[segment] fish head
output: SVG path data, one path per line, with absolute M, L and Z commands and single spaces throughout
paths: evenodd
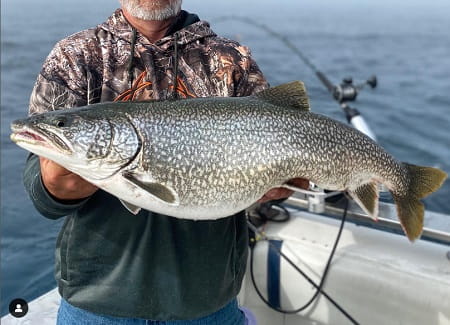
M 140 144 L 133 126 L 124 118 L 113 119 L 92 109 L 85 108 L 62 110 L 49 112 L 14 121 L 11 126 L 12 131 L 11 140 L 21 147 L 40 156 L 50 159 L 71 171 L 89 180 L 99 180 L 109 177 L 117 172 L 135 156 Z

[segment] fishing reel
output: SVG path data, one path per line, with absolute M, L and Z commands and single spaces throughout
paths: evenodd
M 344 78 L 341 84 L 333 87 L 332 93 L 334 98 L 340 103 L 348 101 L 354 101 L 359 93 L 364 87 L 364 86 L 369 85 L 373 90 L 377 85 L 377 79 L 375 75 L 373 75 L 363 83 L 356 85 L 353 84 L 353 78 L 349 77 Z

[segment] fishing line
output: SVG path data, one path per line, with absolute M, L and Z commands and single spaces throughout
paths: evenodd
M 329 91 L 333 93 L 334 86 L 320 70 L 306 57 L 302 51 L 291 42 L 288 38 L 281 34 L 273 30 L 266 25 L 258 22 L 250 18 L 246 18 L 237 16 L 223 16 L 216 19 L 215 21 L 218 22 L 230 20 L 239 21 L 245 23 L 254 27 L 257 27 L 265 31 L 270 35 L 281 41 L 284 45 L 290 49 L 309 67 L 324 84 Z
M 250 18 L 246 18 L 232 15 L 233 16 L 223 16 L 216 19 L 215 21 L 218 22 L 230 20 L 239 21 L 244 23 L 261 29 L 265 31 L 270 35 L 274 37 L 280 41 L 288 48 L 292 50 L 303 62 L 307 66 L 315 73 L 319 80 L 323 83 L 330 93 L 334 95 L 335 99 L 339 101 L 336 97 L 346 98 L 345 95 L 347 94 L 336 94 L 336 91 L 339 91 L 339 86 L 335 86 L 326 76 L 326 75 L 317 68 L 298 47 L 294 44 L 285 36 L 273 30 L 266 25 L 258 22 Z M 350 100 L 355 100 L 357 92 L 363 88 L 364 84 L 361 84 L 351 88 Z M 370 85 L 374 88 L 377 84 L 376 77 L 372 76 L 366 83 Z M 349 89 L 343 90 L 345 93 Z
M 334 100 L 338 102 L 346 116 L 347 121 L 353 125 L 357 129 L 364 133 L 374 140 L 376 141 L 376 135 L 370 128 L 360 113 L 357 109 L 348 105 L 348 102 L 355 101 L 360 91 L 368 84 L 372 89 L 376 87 L 378 82 L 375 74 L 368 78 L 365 82 L 355 85 L 351 77 L 345 77 L 339 85 L 335 85 L 328 79 L 326 75 L 317 68 L 297 46 L 296 46 L 285 36 L 273 30 L 266 25 L 258 22 L 250 18 L 235 16 L 223 16 L 216 19 L 217 22 L 228 21 L 226 20 L 239 21 L 252 26 L 263 30 L 270 35 L 282 42 L 287 48 L 291 49 L 296 56 L 300 58 L 303 63 L 311 69 L 326 88 L 331 94 Z
M 347 214 L 349 202 L 349 198 L 346 198 L 344 211 L 338 232 L 322 275 L 320 283 L 316 284 L 307 274 L 282 252 L 280 248 L 273 244 L 265 234 L 260 232 L 254 225 L 248 222 L 250 228 L 254 233 L 259 235 L 261 240 L 267 240 L 269 245 L 281 256 L 299 273 L 311 284 L 317 289 L 308 302 L 299 308 L 292 310 L 285 310 L 272 305 L 263 295 L 257 286 L 254 276 L 253 262 L 254 260 L 254 247 L 256 244 L 256 239 L 250 247 L 250 274 L 253 285 L 258 295 L 265 304 L 271 308 L 279 312 L 289 314 L 295 314 L 304 310 L 312 304 L 316 299 L 320 293 L 329 301 L 348 319 L 354 324 L 359 324 L 349 313 L 325 292 L 323 288 L 331 263 L 341 237 Z

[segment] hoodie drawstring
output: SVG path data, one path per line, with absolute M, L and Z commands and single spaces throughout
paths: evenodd
M 173 64 L 173 86 L 172 99 L 177 99 L 178 97 L 178 90 L 177 92 L 178 86 L 178 41 L 179 37 L 178 33 L 174 33 L 174 48 L 173 61 L 172 66 Z
M 129 86 L 132 87 L 133 83 L 133 61 L 135 52 L 135 48 L 137 36 L 137 30 L 136 28 L 132 28 L 131 48 L 130 58 L 129 60 L 127 69 L 128 73 L 128 78 Z
M 135 96 L 143 89 L 152 85 L 152 81 L 145 81 L 145 77 L 147 74 L 147 70 L 142 72 L 134 82 L 133 69 L 133 62 L 137 37 L 137 31 L 134 27 L 132 30 L 130 56 L 127 67 L 128 81 L 130 88 L 117 96 L 113 101 L 124 101 L 135 100 Z M 168 86 L 173 90 L 166 93 L 167 95 L 166 99 L 179 99 L 181 94 L 183 98 L 192 97 L 196 97 L 195 94 L 191 93 L 181 79 L 180 81 L 178 76 L 179 72 L 179 50 L 178 48 L 179 34 L 174 32 L 173 43 L 172 68 L 173 75 L 172 78 L 172 84 Z M 151 59 L 149 63 L 155 63 Z

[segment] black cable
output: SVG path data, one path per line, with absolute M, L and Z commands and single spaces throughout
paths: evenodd
M 250 246 L 251 250 L 250 261 L 250 271 L 253 284 L 257 293 L 266 304 L 273 309 L 283 313 L 297 313 L 307 308 L 317 297 L 320 292 L 354 324 L 358 324 L 342 307 L 323 291 L 323 285 L 340 238 L 346 218 L 348 206 L 348 199 L 347 199 L 340 227 L 336 239 L 325 268 L 319 286 L 311 279 L 274 245 L 269 240 L 269 244 L 295 269 L 309 282 L 317 289 L 316 291 L 309 301 L 303 306 L 295 310 L 287 311 L 271 305 L 263 296 L 257 287 L 254 277 L 253 266 L 253 260 L 254 244 Z M 285 46 L 289 48 L 315 73 L 317 77 L 324 85 L 330 93 L 334 93 L 335 87 L 331 81 L 327 78 L 325 74 L 318 69 L 287 37 L 271 29 L 267 26 L 252 19 L 236 16 L 224 16 L 217 19 L 216 22 L 230 20 L 240 21 L 264 30 L 270 35 L 280 40 Z
M 299 308 L 294 310 L 285 310 L 272 305 L 262 294 L 258 288 L 254 276 L 253 266 L 254 254 L 254 245 L 251 246 L 250 259 L 250 273 L 252 282 L 258 295 L 264 303 L 273 309 L 281 313 L 292 314 L 300 312 L 309 307 L 316 298 L 321 293 L 340 311 L 354 324 L 359 324 L 349 313 L 345 311 L 343 307 L 342 307 L 323 290 L 323 286 L 331 264 L 331 262 L 337 247 L 340 239 L 347 214 L 349 200 L 347 198 L 339 230 L 335 241 L 326 265 L 319 285 L 318 285 L 285 255 L 281 250 L 269 241 L 268 242 L 287 262 L 309 282 L 316 288 L 316 292 L 314 294 L 306 304 Z
M 255 211 L 262 223 L 266 223 L 267 221 L 276 222 L 280 223 L 288 221 L 290 218 L 290 214 L 288 210 L 280 203 L 286 199 L 281 199 L 279 200 L 273 200 L 268 202 L 262 203 L 259 206 Z

